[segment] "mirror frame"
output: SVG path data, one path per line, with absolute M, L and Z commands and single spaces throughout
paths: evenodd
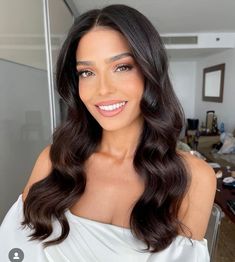
M 225 68 L 225 63 L 217 65 L 210 67 L 204 68 L 203 71 L 203 85 L 202 100 L 204 101 L 217 102 L 222 103 L 223 101 L 224 80 Z M 206 96 L 206 87 L 207 89 L 206 82 L 206 78 L 207 78 L 209 73 L 213 72 L 217 72 L 215 71 L 219 71 L 221 72 L 219 77 L 215 80 L 219 82 L 219 88 L 220 88 L 219 92 L 219 96 Z

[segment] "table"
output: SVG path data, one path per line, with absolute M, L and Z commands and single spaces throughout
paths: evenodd
M 235 223 L 235 216 L 232 212 L 227 205 L 226 201 L 230 199 L 231 199 L 235 200 L 235 188 L 232 189 L 224 186 L 222 183 L 223 178 L 231 175 L 231 173 L 229 172 L 227 172 L 226 168 L 214 168 L 215 172 L 216 172 L 220 169 L 223 173 L 223 177 L 218 179 L 217 180 L 217 189 L 221 191 L 216 191 L 215 202 L 217 204 L 221 207 L 222 211 L 226 214 L 227 218 L 228 216 L 232 222 Z
M 202 150 L 206 148 L 210 148 L 211 149 L 213 144 L 218 144 L 216 143 L 220 142 L 220 135 L 210 134 L 206 135 L 200 135 L 198 139 L 198 151 Z

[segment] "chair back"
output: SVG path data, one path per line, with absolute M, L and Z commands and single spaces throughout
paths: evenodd
M 190 130 L 197 130 L 198 128 L 199 123 L 199 119 L 195 119 L 187 118 L 187 129 Z
M 221 222 L 221 220 L 224 215 L 222 210 L 218 205 L 214 203 L 208 225 L 205 237 L 207 240 L 208 244 L 208 248 L 210 256 L 210 260 L 211 262 L 215 261 L 213 260 L 216 252 L 218 242 L 219 234 L 219 230 Z

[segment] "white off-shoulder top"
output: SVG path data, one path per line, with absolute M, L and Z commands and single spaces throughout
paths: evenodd
M 48 247 L 44 249 L 40 240 L 29 241 L 28 235 L 33 231 L 28 227 L 23 228 L 20 223 L 23 219 L 23 203 L 21 194 L 16 202 L 15 202 L 6 215 L 0 227 L 0 262 L 9 262 L 9 253 L 13 248 L 17 248 L 23 251 L 24 256 L 23 260 L 14 260 L 12 261 L 33 262 L 118 262 L 208 262 L 210 261 L 206 238 L 200 241 L 196 240 L 191 240 L 183 236 L 177 236 L 169 246 L 165 250 L 155 253 L 146 252 L 141 251 L 146 248 L 146 244 L 134 237 L 129 229 L 92 220 L 85 218 L 79 217 L 71 213 L 68 208 L 65 213 L 70 226 L 70 231 L 68 236 L 62 243 Z M 61 227 L 58 220 L 53 220 L 53 233 L 45 240 L 50 240 L 59 236 L 61 231 Z

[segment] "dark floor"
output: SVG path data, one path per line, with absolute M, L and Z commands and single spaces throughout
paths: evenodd
M 215 260 L 210 262 L 235 262 L 235 224 L 231 222 L 231 220 L 225 216 L 222 220 L 220 228 L 219 238 L 217 250 L 215 258 Z

